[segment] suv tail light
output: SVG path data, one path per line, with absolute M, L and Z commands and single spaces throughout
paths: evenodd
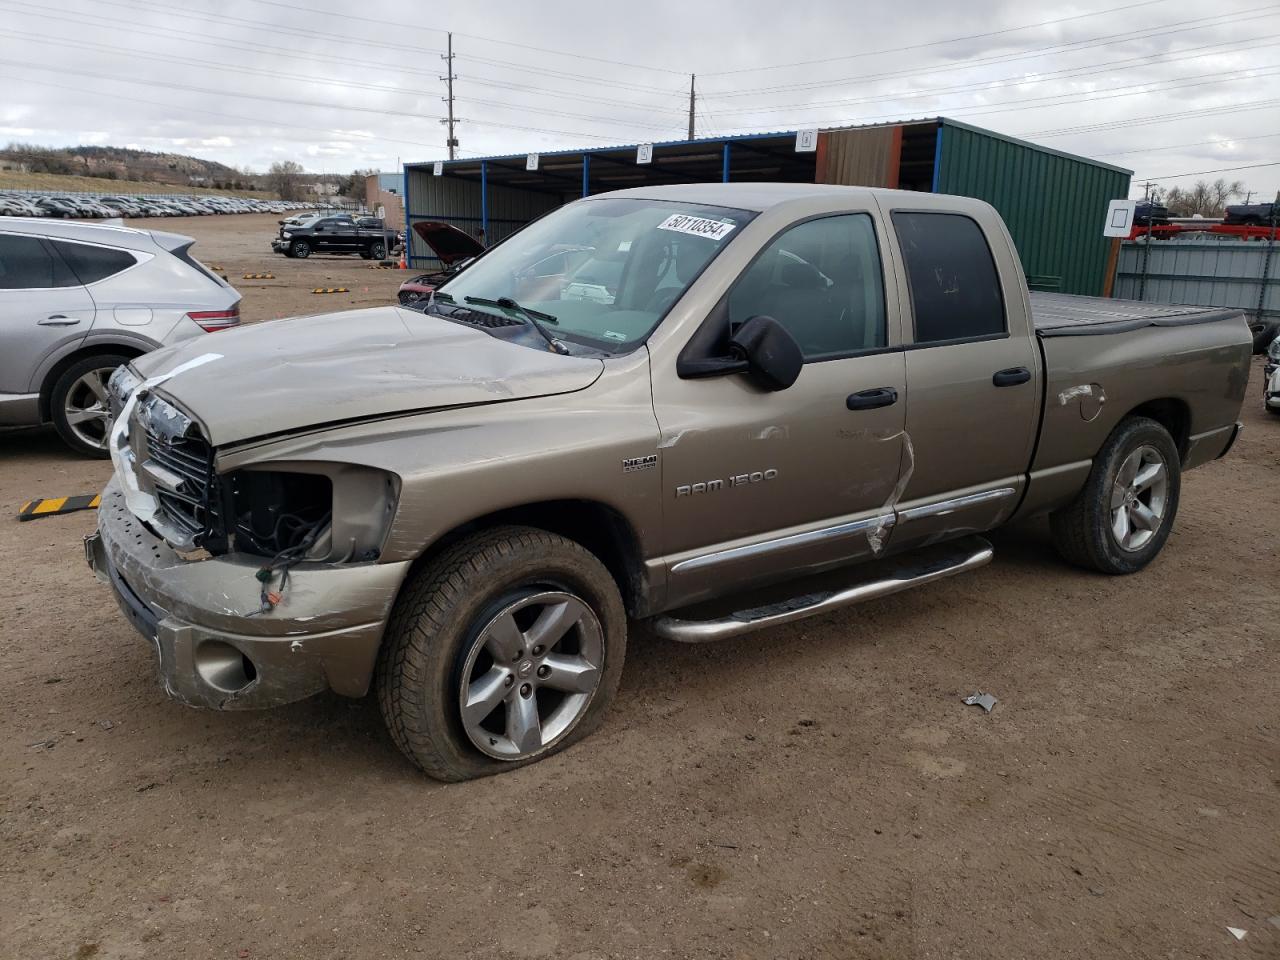
M 240 325 L 240 317 L 238 305 L 229 310 L 189 312 L 186 315 L 207 332 L 215 332 Z

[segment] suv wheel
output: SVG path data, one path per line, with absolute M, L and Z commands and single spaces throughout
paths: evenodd
M 107 381 L 116 368 L 129 362 L 129 358 L 122 355 L 105 354 L 87 358 L 74 364 L 62 373 L 53 386 L 50 397 L 50 405 L 54 427 L 65 442 L 75 451 L 87 457 L 108 458 L 107 438 L 110 421 Z
M 1160 552 L 1171 531 L 1180 498 L 1180 456 L 1168 431 L 1156 421 L 1143 417 L 1130 417 L 1120 423 L 1099 452 L 1085 486 L 1069 506 L 1049 516 L 1054 543 L 1060 554 L 1071 563 L 1110 574 L 1128 574 L 1142 569 Z
M 458 781 L 502 772 L 549 756 L 584 738 L 599 725 L 617 690 L 625 654 L 626 619 L 619 591 L 605 566 L 577 542 L 535 528 L 507 526 L 476 534 L 450 547 L 407 583 L 391 615 L 378 666 L 377 687 L 382 714 L 395 742 L 410 760 L 435 779 Z
M 295 258 L 305 259 L 311 254 L 311 247 L 306 241 L 296 240 L 291 243 L 289 250 L 289 255 Z
M 381 261 L 386 258 L 386 248 L 385 243 L 379 242 L 375 242 L 369 250 L 369 256 L 373 259 Z

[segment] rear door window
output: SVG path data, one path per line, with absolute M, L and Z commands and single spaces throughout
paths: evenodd
M 90 284 L 105 279 L 133 266 L 137 261 L 133 254 L 120 249 L 60 241 L 50 241 L 84 285 Z
M 891 214 L 905 264 L 912 303 L 916 344 L 982 339 L 1003 336 L 1007 331 L 1005 308 L 999 278 L 989 246 L 981 229 L 975 221 L 962 214 L 896 211 Z
M 68 268 L 37 237 L 0 234 L 0 289 L 42 289 L 77 286 L 78 281 Z

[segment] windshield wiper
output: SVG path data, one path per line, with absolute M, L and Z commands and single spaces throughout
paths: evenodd
M 554 324 L 558 324 L 558 320 L 555 316 L 526 308 L 510 297 L 501 297 L 496 300 L 482 297 L 464 296 L 464 301 L 469 304 L 497 307 L 516 311 L 532 325 L 535 329 L 546 341 L 552 351 L 558 354 L 568 354 L 568 350 L 563 343 L 551 336 L 543 325 L 543 321 Z
M 452 295 L 442 291 L 432 290 L 431 299 L 440 301 L 444 303 L 453 304 L 456 302 Z

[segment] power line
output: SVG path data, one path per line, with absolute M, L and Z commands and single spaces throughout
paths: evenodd
M 999 105 L 974 105 L 949 108 L 944 111 L 949 115 L 980 116 L 992 114 L 1113 99 L 1226 83 L 1280 74 L 1280 64 L 1244 71 L 1244 76 L 1233 76 L 1215 72 L 1160 82 L 1172 85 L 1159 87 L 1152 83 L 1129 84 L 1093 91 L 1088 95 L 1059 94 L 1009 101 Z M 899 119 L 899 113 L 860 117 L 862 123 Z M 833 127 L 842 125 L 841 120 L 831 121 L 805 121 L 808 126 Z M 790 123 L 790 129 L 805 125 Z M 1045 103 L 1051 100 L 1058 102 Z
M 970 69 L 999 63 L 1014 62 L 1050 53 L 1072 52 L 1139 40 L 1145 40 L 1212 27 L 1233 25 L 1280 14 L 1273 3 L 1228 14 L 1218 14 L 1170 23 L 1154 28 L 1147 27 L 1024 50 L 1019 52 L 972 59 L 951 66 L 921 69 L 916 67 L 823 80 L 736 90 L 732 92 L 704 93 L 707 98 L 724 99 L 795 90 L 816 89 L 844 84 L 902 77 L 924 76 Z
M 172 37 L 191 43 L 242 53 L 257 49 L 274 57 L 317 63 L 332 68 L 333 58 L 279 50 L 274 47 L 249 41 L 224 43 L 193 33 L 162 28 L 146 29 L 134 25 L 130 30 L 130 36 L 151 36 L 163 40 Z M 185 57 L 176 58 L 103 44 L 94 44 L 89 41 L 59 37 L 55 42 L 122 52 L 132 56 L 187 65 L 194 62 L 218 69 L 280 77 L 280 70 L 265 70 Z M 572 92 L 523 87 L 528 92 L 546 94 L 612 106 L 633 106 L 650 112 L 683 114 L 683 109 L 670 109 L 647 104 L 602 98 Z M 12 0 L 0 0 L 0 6 L 21 7 L 40 15 L 42 19 L 54 19 L 83 26 L 83 17 L 113 28 L 118 25 L 112 20 L 83 13 L 80 19 L 47 12 L 41 7 Z M 290 79 L 390 92 L 407 92 L 401 87 L 291 74 Z M 383 72 L 389 75 L 395 73 L 438 80 L 438 72 L 398 66 L 384 68 Z M 508 89 L 521 90 L 520 86 L 468 75 L 467 79 L 473 83 Z M 50 37 L 42 34 L 26 34 L 38 38 L 41 43 L 49 43 Z
M 240 24 L 261 30 L 268 25 L 260 21 L 220 13 L 216 16 L 206 16 L 185 10 L 176 10 L 171 6 L 150 2 L 146 0 L 94 0 L 95 4 L 103 4 L 129 9 L 160 13 L 217 25 Z M 340 43 L 345 47 L 360 46 L 403 52 L 408 49 L 421 54 L 437 54 L 445 52 L 435 48 L 411 47 L 401 44 L 372 40 L 363 40 L 336 34 L 299 27 L 270 24 L 270 28 L 273 32 L 300 37 L 304 39 L 317 39 Z
M 1094 132 L 1160 123 L 1172 120 L 1196 118 L 1264 109 L 1280 105 L 1280 98 L 1266 99 L 1239 103 L 1233 106 L 1204 108 L 1135 119 L 1110 121 L 1064 128 L 1049 129 L 1020 134 L 1018 136 L 1050 138 L 1081 133 Z
M 495 38 L 469 34 L 453 31 L 453 35 L 471 40 L 503 45 L 554 55 L 630 68 L 649 70 L 683 76 L 684 71 L 661 67 L 627 62 L 585 54 L 578 51 L 564 51 Z M 367 25 L 367 18 L 354 16 L 325 10 L 285 3 L 280 0 L 251 0 L 254 2 L 313 15 L 319 14 L 324 16 L 358 22 Z M 414 30 L 444 35 L 451 32 L 441 28 L 427 27 L 410 24 L 399 25 Z
M 1262 163 L 1182 173 L 1155 175 L 1144 175 L 1136 179 L 1160 180 L 1165 179 L 1173 179 L 1185 177 L 1263 168 L 1268 167 L 1280 166 L 1280 161 Z
M 1113 151 L 1102 153 L 1091 153 L 1095 157 L 1119 156 L 1137 153 L 1166 151 L 1204 145 L 1226 145 L 1243 142 L 1280 137 L 1280 133 L 1242 137 L 1231 137 L 1215 140 L 1207 140 L 1178 144 L 1144 147 L 1121 151 Z
M 839 56 L 760 67 L 742 68 L 732 70 L 707 72 L 703 76 L 725 76 L 767 70 L 787 69 L 799 66 L 810 66 L 887 54 L 913 51 L 946 44 L 1005 35 L 1011 33 L 1153 5 L 1163 0 L 1143 0 L 1141 2 L 1060 18 L 1035 22 L 1030 24 L 993 31 L 957 37 L 945 38 L 901 47 L 880 49 Z
M 1266 49 L 1276 45 L 1262 42 L 1278 38 L 1280 33 L 1240 40 L 1235 40 L 1172 51 L 1053 71 L 1029 77 L 1025 74 L 980 81 L 949 87 L 939 87 L 907 91 L 890 91 L 864 96 L 799 104 L 773 104 L 743 108 L 717 109 L 722 114 L 760 113 L 785 109 L 805 110 L 882 101 L 887 99 L 902 100 L 974 91 L 990 92 L 998 89 L 1001 84 L 1033 85 L 1053 80 L 1073 79 L 1106 73 L 1116 65 L 1161 65 L 1219 55 L 1224 52 L 1216 48 L 1243 46 L 1251 50 Z M 1209 49 L 1217 51 L 1212 53 L 1199 53 L 1189 56 L 1174 56 L 1174 54 Z
M 438 148 L 438 144 L 366 134 L 356 131 L 314 127 L 272 119 L 258 118 L 182 105 L 183 113 L 194 113 L 262 125 L 269 129 L 275 127 L 286 127 L 316 133 L 326 133 L 344 140 L 376 140 L 424 147 L 432 149 Z M 145 104 L 172 110 L 178 108 L 175 104 L 103 91 L 82 86 L 72 86 L 24 78 L 3 78 L 18 82 L 68 91 L 83 95 L 99 96 L 106 99 Z

